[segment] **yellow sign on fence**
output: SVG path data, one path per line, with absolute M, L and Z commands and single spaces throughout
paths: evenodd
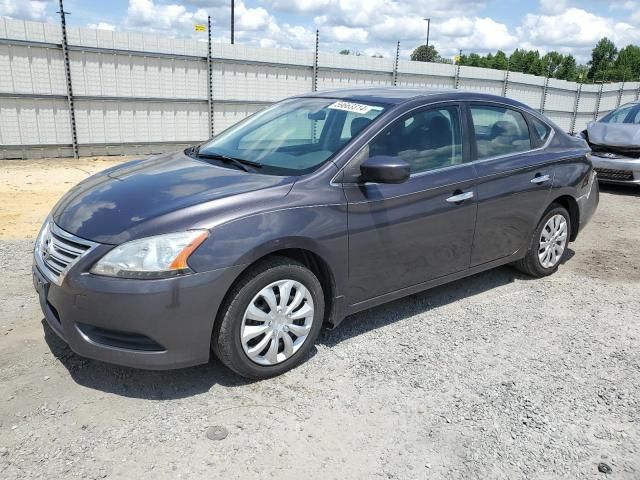
M 207 30 L 207 29 L 206 25 L 200 24 L 196 24 L 194 27 L 195 31 L 198 32 L 206 32 Z

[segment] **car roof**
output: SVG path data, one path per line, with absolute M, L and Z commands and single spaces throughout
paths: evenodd
M 333 98 L 343 100 L 384 103 L 397 105 L 422 98 L 434 101 L 450 100 L 455 101 L 472 100 L 496 102 L 531 109 L 531 107 L 515 100 L 500 96 L 470 91 L 451 89 L 419 88 L 387 87 L 364 87 L 360 88 L 339 89 L 314 92 L 304 96 L 310 97 Z

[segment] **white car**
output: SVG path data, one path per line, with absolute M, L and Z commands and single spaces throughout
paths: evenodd
M 640 101 L 626 104 L 611 112 L 598 121 L 589 123 L 586 130 L 578 134 L 588 142 L 592 151 L 589 156 L 598 174 L 598 178 L 601 182 L 621 184 L 633 184 L 640 185 Z

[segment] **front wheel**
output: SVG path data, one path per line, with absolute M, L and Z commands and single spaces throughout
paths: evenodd
M 302 362 L 315 342 L 324 318 L 324 298 L 321 284 L 315 275 L 303 265 L 291 259 L 283 257 L 273 257 L 257 264 L 244 274 L 228 295 L 215 328 L 212 343 L 214 353 L 227 366 L 242 376 L 255 379 L 268 378 L 286 372 Z
M 534 233 L 525 257 L 514 264 L 519 270 L 529 275 L 540 278 L 554 273 L 558 268 L 565 254 L 571 230 L 570 216 L 565 208 L 554 203 L 543 216 Z

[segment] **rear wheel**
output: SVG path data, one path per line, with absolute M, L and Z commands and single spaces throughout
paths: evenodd
M 287 257 L 273 257 L 257 264 L 245 273 L 229 294 L 221 310 L 212 341 L 214 353 L 227 366 L 239 374 L 248 378 L 259 379 L 275 376 L 290 370 L 302 362 L 313 345 L 320 330 L 324 315 L 324 298 L 321 284 L 315 275 L 303 265 Z
M 554 273 L 557 269 L 565 255 L 571 229 L 570 216 L 565 208 L 557 204 L 553 204 L 541 219 L 534 233 L 525 257 L 514 264 L 521 271 L 535 277 L 543 277 Z

